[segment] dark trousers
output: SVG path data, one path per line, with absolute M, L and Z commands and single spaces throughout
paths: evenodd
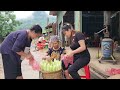
M 71 75 L 73 79 L 80 79 L 80 75 L 78 74 L 78 70 L 79 70 L 85 66 L 90 62 L 90 58 L 84 57 L 80 57 L 82 58 L 79 58 L 75 60 L 74 61 L 72 65 L 69 64 L 67 68 L 66 68 L 63 62 L 62 61 L 62 66 L 63 70 L 67 70 L 68 69 L 69 74 Z
M 3 65 L 4 71 L 5 79 L 16 79 L 17 76 L 22 76 L 21 69 L 21 61 L 23 61 L 19 59 L 16 55 L 12 54 L 2 54 Z

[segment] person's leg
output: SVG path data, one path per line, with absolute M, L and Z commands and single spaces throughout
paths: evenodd
M 71 79 L 71 77 L 70 77 L 68 72 L 68 68 L 70 65 L 69 63 L 68 67 L 65 67 L 65 65 L 63 61 L 62 62 L 62 67 L 64 75 L 66 79 Z
M 18 59 L 18 61 L 17 72 L 18 70 L 16 79 L 23 79 L 22 73 L 21 70 L 21 64 L 22 60 Z
M 9 54 L 2 54 L 2 58 L 3 62 L 4 73 L 5 79 L 16 79 L 17 75 L 16 74 L 17 68 L 15 68 L 16 64 L 16 63 L 13 62 L 13 59 L 12 61 Z
M 14 62 L 17 62 L 17 68 L 16 66 L 17 70 L 17 75 L 16 79 L 23 79 L 21 69 L 21 64 L 22 60 L 15 55 L 13 54 L 12 53 L 11 58 L 13 58 L 13 60 L 17 60 Z M 14 56 L 13 57 L 13 55 L 14 55 Z
M 16 79 L 23 79 L 23 76 L 17 76 Z
M 68 69 L 64 71 L 65 78 L 68 79 L 72 79 L 69 74 L 68 71 Z
M 19 62 L 18 59 L 16 61 L 16 57 L 13 55 L 6 54 L 2 54 L 3 65 L 4 71 L 5 79 L 15 79 L 18 77 L 16 76 L 21 76 L 22 75 L 21 72 L 21 65 L 17 63 Z
M 80 79 L 80 75 L 78 74 L 78 70 L 82 68 L 89 63 L 90 59 L 88 58 L 79 58 L 72 64 L 74 65 L 71 65 L 68 69 L 69 74 L 71 75 L 73 79 Z

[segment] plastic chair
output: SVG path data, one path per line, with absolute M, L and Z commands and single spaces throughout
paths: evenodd
M 87 66 L 84 66 L 85 76 L 79 76 L 82 78 L 90 79 L 90 72 L 89 65 L 85 65 Z

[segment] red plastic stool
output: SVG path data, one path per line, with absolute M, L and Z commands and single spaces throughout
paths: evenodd
M 89 65 L 87 65 L 83 67 L 85 72 L 85 76 L 80 76 L 80 78 L 83 78 L 90 79 L 90 72 Z
M 79 76 L 82 78 L 90 79 L 90 72 L 89 65 L 85 65 L 87 66 L 84 66 L 85 76 Z

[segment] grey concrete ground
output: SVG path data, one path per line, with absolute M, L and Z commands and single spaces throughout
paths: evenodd
M 111 78 L 109 77 L 113 76 L 108 73 L 107 74 L 107 70 L 110 70 L 111 68 L 120 69 L 120 53 L 116 52 L 113 53 L 114 56 L 116 61 L 117 61 L 117 64 L 113 64 L 112 62 L 107 62 L 99 63 L 97 56 L 96 58 L 97 54 L 97 48 L 89 48 L 89 49 L 91 56 L 91 61 L 89 65 L 90 65 L 91 69 L 97 72 L 102 76 L 104 77 L 102 78 L 109 78 L 107 77 Z
M 3 79 L 4 77 L 3 69 L 2 58 L 0 54 L 0 79 Z
M 97 48 L 89 48 L 89 49 L 91 56 L 91 60 L 89 66 L 90 64 L 91 78 L 92 79 L 104 79 L 106 78 L 99 73 L 101 73 L 105 75 L 107 75 L 106 71 L 105 70 L 109 68 L 114 68 L 112 67 L 116 68 L 120 68 L 120 66 L 119 61 L 120 57 L 119 53 L 115 54 L 116 60 L 117 58 L 118 64 L 116 65 L 114 65 L 110 63 L 105 63 L 103 64 L 99 63 L 97 57 L 96 59 L 97 53 Z M 34 71 L 30 65 L 29 67 L 28 60 L 23 60 L 22 63 L 22 68 L 23 78 L 26 79 L 39 79 L 39 73 L 38 71 Z M 33 49 L 31 49 L 32 53 L 37 61 L 40 63 L 41 59 L 45 54 L 46 50 L 42 50 L 34 52 L 33 53 Z M 4 76 L 3 69 L 1 55 L 0 57 L 0 79 L 4 79 Z M 80 75 L 83 75 L 84 73 L 83 69 L 79 71 Z M 69 51 L 69 48 L 66 49 Z M 40 79 L 42 79 L 41 77 Z

